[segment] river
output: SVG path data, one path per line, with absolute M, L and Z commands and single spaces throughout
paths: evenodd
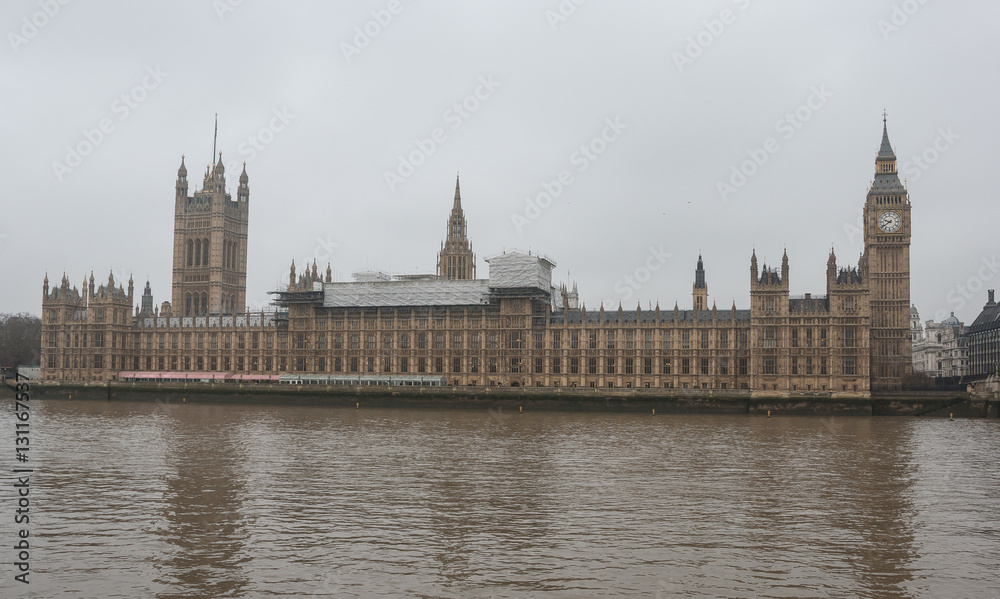
M 31 585 L 15 582 L 14 466 L 14 417 L 8 408 L 0 416 L 4 492 L 0 494 L 0 595 L 43 597 L 441 597 L 796 597 L 935 598 L 1000 596 L 997 568 L 1000 563 L 1000 421 L 904 418 L 536 413 L 477 410 L 397 410 L 48 400 L 31 404 Z

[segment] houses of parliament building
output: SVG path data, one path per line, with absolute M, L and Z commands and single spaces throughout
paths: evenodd
M 864 251 L 856 267 L 839 266 L 832 250 L 826 265 L 826 293 L 791 297 L 788 254 L 777 265 L 759 264 L 754 252 L 749 257 L 750 306 L 745 309 L 708 307 L 708 279 L 700 256 L 696 266 L 690 308 L 588 310 L 580 303 L 576 287 L 552 283 L 553 262 L 542 255 L 510 251 L 486 258 L 490 277 L 476 279 L 476 258 L 470 243 L 458 181 L 435 274 L 390 276 L 380 273 L 358 273 L 352 282 L 332 282 L 330 265 L 322 273 L 316 263 L 290 267 L 288 287 L 274 292 L 274 311 L 246 312 L 247 233 L 250 193 L 245 165 L 234 198 L 227 193 L 222 158 L 206 170 L 201 188 L 190 195 L 183 157 L 176 181 L 171 301 L 155 306 L 148 281 L 137 306 L 133 280 L 96 285 L 93 274 L 77 288 L 65 277 L 53 288 L 45 277 L 42 302 L 42 379 L 50 381 L 110 381 L 138 371 L 172 380 L 226 373 L 239 380 L 269 380 L 285 374 L 323 375 L 359 381 L 397 376 L 433 378 L 451 386 L 650 388 L 669 395 L 695 389 L 772 396 L 868 397 L 873 391 L 898 390 L 910 370 L 909 289 L 910 201 L 897 173 L 896 159 L 884 124 L 873 180 L 864 205 Z

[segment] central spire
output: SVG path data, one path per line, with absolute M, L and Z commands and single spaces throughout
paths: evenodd
M 448 225 L 444 242 L 438 257 L 438 263 L 437 272 L 439 276 L 455 279 L 475 279 L 475 256 L 467 236 L 467 224 L 461 204 L 460 181 L 459 175 L 457 173 L 453 208 L 448 219 Z

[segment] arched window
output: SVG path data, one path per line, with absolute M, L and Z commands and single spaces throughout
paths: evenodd
M 202 295 L 202 312 L 207 314 L 208 310 L 208 300 L 207 293 L 203 292 Z
M 201 240 L 195 240 L 195 253 L 194 266 L 201 266 Z
M 187 257 L 186 261 L 188 266 L 193 266 L 193 257 L 194 251 L 193 247 L 194 245 L 192 240 L 188 238 L 187 245 Z
M 193 299 L 193 312 L 192 312 L 194 316 L 198 316 L 200 313 L 200 297 L 196 292 Z
M 229 241 L 223 241 L 223 268 L 229 268 L 230 264 L 230 251 L 231 245 Z
M 204 238 L 202 242 L 203 261 L 203 265 L 208 266 L 210 265 L 210 243 L 208 238 Z
M 192 297 L 190 293 L 187 293 L 185 300 L 185 309 L 184 316 L 192 316 Z

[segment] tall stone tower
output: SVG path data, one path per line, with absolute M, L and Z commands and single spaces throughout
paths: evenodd
M 466 221 L 461 204 L 460 185 L 457 176 L 455 194 L 453 207 L 449 216 L 447 234 L 437 258 L 437 275 L 451 279 L 475 279 L 476 275 L 475 255 L 468 239 Z
M 187 173 L 183 156 L 176 181 L 172 293 L 172 314 L 182 317 L 241 313 L 245 311 L 247 238 L 249 187 L 245 164 L 240 176 L 236 202 L 225 190 L 225 171 L 220 152 L 218 162 L 206 169 L 202 189 L 188 197 Z
M 707 310 L 707 300 L 708 290 L 705 278 L 705 272 L 701 254 L 699 254 L 695 275 L 695 280 L 693 286 L 693 309 L 696 311 Z
M 910 318 L 910 271 L 911 207 L 907 191 L 899 179 L 895 155 L 888 138 L 885 115 L 882 140 L 876 160 L 876 174 L 863 209 L 865 252 L 862 261 L 870 291 L 871 326 L 870 331 L 871 371 L 871 387 L 873 391 L 901 389 L 903 378 L 912 372 Z

